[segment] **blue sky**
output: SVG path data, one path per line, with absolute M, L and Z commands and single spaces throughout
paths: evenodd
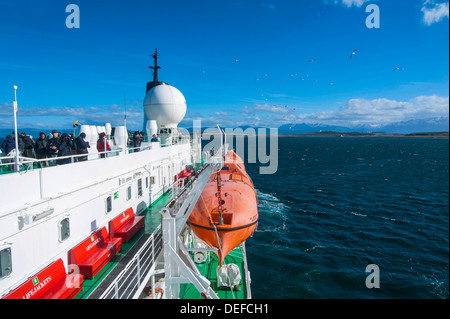
M 449 91 L 449 34 L 448 1 L 436 0 L 369 1 L 365 0 L 265 0 L 119 1 L 115 0 L 29 1 L 18 0 L 0 2 L 0 128 L 12 127 L 13 85 L 18 85 L 19 127 L 69 128 L 75 120 L 92 124 L 108 122 L 119 126 L 123 121 L 123 100 L 126 93 L 129 129 L 141 129 L 143 116 L 142 105 L 146 84 L 152 77 L 150 56 L 157 47 L 160 54 L 160 79 L 178 88 L 186 97 L 188 109 L 183 125 L 191 127 L 192 119 L 202 119 L 204 126 L 219 123 L 224 126 L 249 125 L 273 127 L 288 123 L 317 123 L 347 126 L 366 125 L 376 127 L 386 124 L 420 118 L 448 117 Z M 80 29 L 68 29 L 64 23 L 68 14 L 64 11 L 71 2 L 80 7 Z M 366 6 L 374 3 L 380 8 L 380 29 L 366 28 Z M 350 60 L 349 55 L 356 49 L 356 53 Z

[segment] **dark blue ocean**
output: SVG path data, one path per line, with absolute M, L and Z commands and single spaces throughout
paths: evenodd
M 335 138 L 279 137 L 279 170 L 273 175 L 259 175 L 259 164 L 246 164 L 247 170 L 253 180 L 259 199 L 259 225 L 252 238 L 247 239 L 247 251 L 253 298 L 449 298 L 449 140 L 425 138 Z M 366 266 L 370 264 L 376 264 L 379 268 L 380 288 L 366 288 Z

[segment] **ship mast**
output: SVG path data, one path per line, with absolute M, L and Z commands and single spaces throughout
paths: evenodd
M 156 84 L 158 81 L 158 69 L 162 68 L 161 67 L 157 65 L 157 57 L 158 59 L 157 49 L 155 49 L 155 51 L 153 55 L 152 56 L 154 60 L 154 66 L 149 66 L 149 68 L 154 70 L 153 77 L 153 82 Z

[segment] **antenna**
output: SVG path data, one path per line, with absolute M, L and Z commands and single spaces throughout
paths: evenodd
M 158 52 L 157 54 L 157 49 L 156 47 L 154 54 L 152 56 L 154 60 L 154 66 L 149 66 L 149 68 L 154 70 L 153 78 L 153 82 L 158 82 L 158 69 L 162 68 L 157 65 Z

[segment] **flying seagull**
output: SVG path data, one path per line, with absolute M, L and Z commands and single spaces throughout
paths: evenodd
M 310 59 L 309 62 L 315 62 L 317 60 L 315 59 Z
M 334 85 L 334 82 L 331 82 L 327 85 Z
M 398 71 L 396 70 L 400 71 L 403 71 L 404 69 L 405 68 L 396 67 L 396 68 L 391 71 Z
M 350 56 L 350 58 L 354 57 L 352 56 L 355 55 L 357 50 L 355 49 Z
M 234 61 L 235 63 L 238 62 L 238 59 L 235 59 Z

